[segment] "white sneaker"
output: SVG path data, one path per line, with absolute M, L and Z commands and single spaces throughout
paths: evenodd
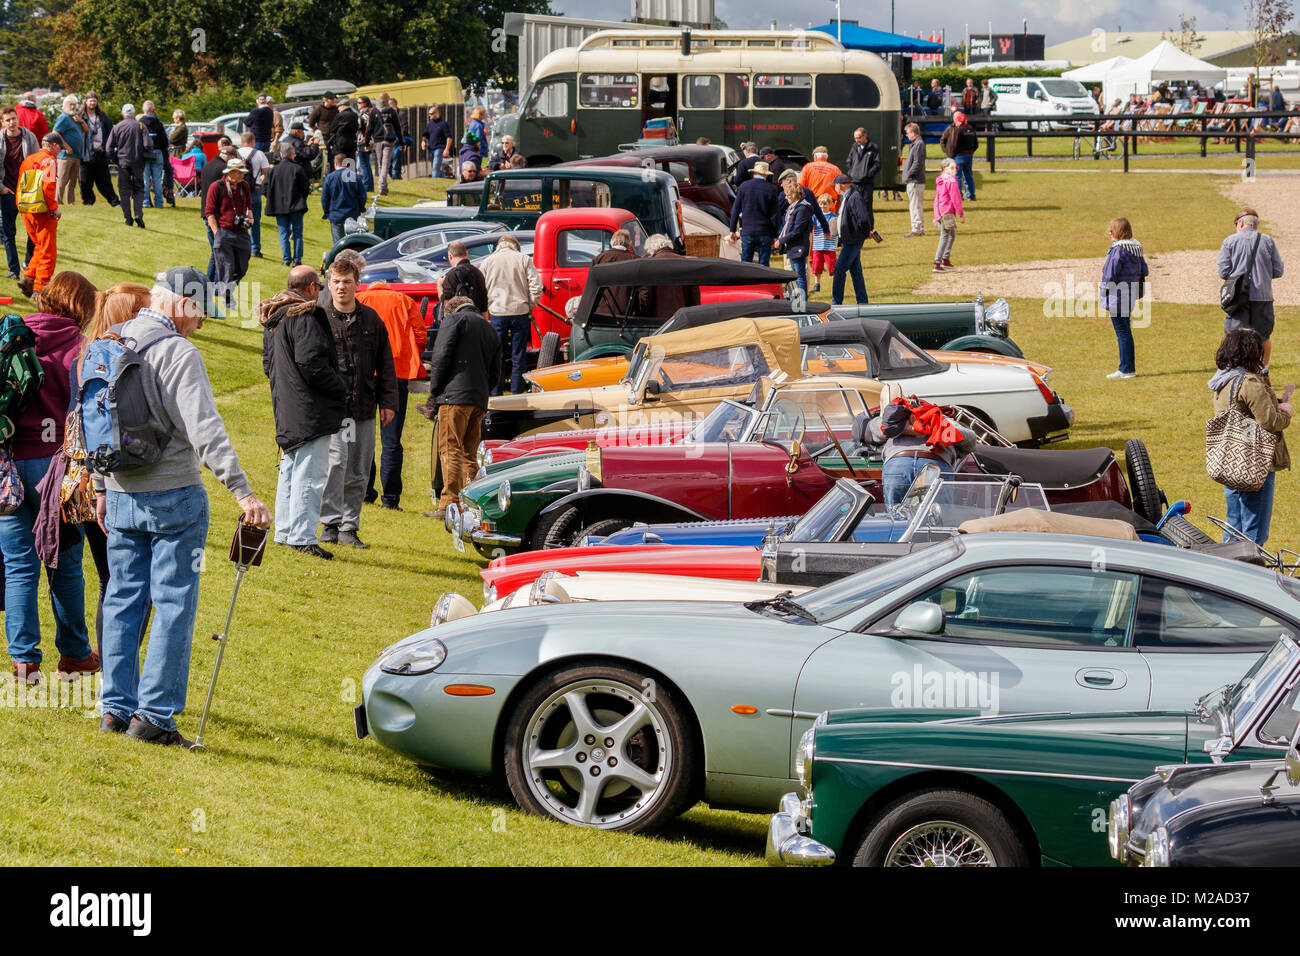
M 1130 379 L 1136 377 L 1136 372 L 1122 372 L 1118 370 L 1107 375 L 1106 378 L 1111 379 Z

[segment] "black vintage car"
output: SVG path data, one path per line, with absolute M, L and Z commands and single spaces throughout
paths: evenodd
M 1254 691 L 1261 706 L 1278 692 L 1285 691 L 1277 707 L 1259 712 L 1253 732 L 1261 745 L 1286 749 L 1285 756 L 1242 763 L 1187 764 L 1162 767 L 1111 803 L 1111 856 L 1130 864 L 1152 867 L 1263 866 L 1294 866 L 1300 854 L 1300 736 L 1296 708 L 1300 687 L 1300 674 L 1266 664 L 1297 653 L 1293 644 L 1285 638 L 1247 678 L 1261 685 L 1280 675 L 1291 682 L 1288 687 L 1258 686 Z M 1222 738 L 1205 743 L 1212 760 L 1222 760 L 1231 742 L 1230 727 Z

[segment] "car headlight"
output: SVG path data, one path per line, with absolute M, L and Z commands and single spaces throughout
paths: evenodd
M 498 598 L 498 592 L 495 584 L 484 581 L 483 587 L 484 605 L 494 603 Z
M 813 763 L 815 752 L 815 729 L 811 728 L 801 736 L 795 757 L 795 768 L 796 776 L 806 791 L 811 792 Z
M 1143 867 L 1170 867 L 1170 851 L 1168 835 L 1166 828 L 1161 826 L 1148 836 L 1145 848 L 1145 856 L 1142 862 Z
M 557 584 L 553 585 L 552 583 L 557 574 L 556 570 L 552 569 L 543 572 L 534 582 L 529 592 L 528 605 L 533 606 L 544 604 L 567 603 L 567 593 Z
M 434 627 L 475 614 L 476 610 L 468 599 L 456 592 L 446 592 L 440 596 L 433 609 L 430 620 L 430 627 Z
M 460 532 L 460 509 L 457 504 L 453 503 L 446 508 L 444 516 L 444 524 L 445 530 L 449 533 L 458 535 Z
M 993 332 L 1004 336 L 1008 334 L 1010 308 L 1005 298 L 1000 298 L 985 308 L 985 321 L 987 325 Z
M 446 646 L 439 640 L 432 638 L 399 648 L 381 661 L 381 670 L 386 673 L 405 676 L 414 676 L 430 673 L 445 661 L 447 654 Z
M 499 486 L 497 494 L 497 504 L 499 509 L 503 514 L 509 509 L 511 501 L 511 488 L 509 480 L 505 478 Z
M 578 470 L 577 481 L 577 485 L 578 491 L 584 492 L 590 489 L 592 485 L 591 474 L 586 465 L 580 465 Z
M 1127 854 L 1126 845 L 1129 837 L 1131 816 L 1131 804 L 1127 794 L 1123 794 L 1111 802 L 1107 828 L 1108 847 L 1112 857 L 1121 862 L 1125 862 Z
M 479 469 L 484 469 L 492 463 L 493 458 L 491 449 L 481 442 L 476 453 L 476 461 Z

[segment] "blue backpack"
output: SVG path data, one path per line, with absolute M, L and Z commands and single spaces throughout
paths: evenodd
M 112 327 L 89 344 L 82 362 L 77 400 L 86 465 L 93 473 L 106 474 L 127 471 L 153 465 L 159 460 L 170 439 L 171 429 L 163 418 L 161 390 L 156 371 L 144 358 L 145 351 L 154 344 L 177 333 L 161 327 L 136 340 L 122 335 L 123 323 Z

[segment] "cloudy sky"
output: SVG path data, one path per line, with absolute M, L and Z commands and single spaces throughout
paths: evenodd
M 918 3 L 896 0 L 894 21 L 897 32 L 928 34 L 943 27 L 949 44 L 960 42 L 969 24 L 970 32 L 986 32 L 992 19 L 994 32 L 1019 32 L 1022 18 L 1027 18 L 1030 33 L 1045 33 L 1047 46 L 1090 33 L 1095 28 L 1110 30 L 1171 30 L 1176 28 L 1180 12 L 1195 17 L 1198 30 L 1244 29 L 1244 0 L 1160 0 L 1138 4 L 1125 0 L 964 0 L 960 3 Z M 715 13 L 731 27 L 767 27 L 774 18 L 780 28 L 818 25 L 833 20 L 835 8 L 833 0 L 805 0 L 797 4 L 787 0 L 715 0 Z M 630 16 L 631 0 L 552 0 L 553 9 L 573 17 L 622 19 Z M 870 27 L 890 29 L 890 0 L 841 0 L 842 16 Z M 791 20 L 791 13 L 795 10 L 805 11 L 803 20 Z

